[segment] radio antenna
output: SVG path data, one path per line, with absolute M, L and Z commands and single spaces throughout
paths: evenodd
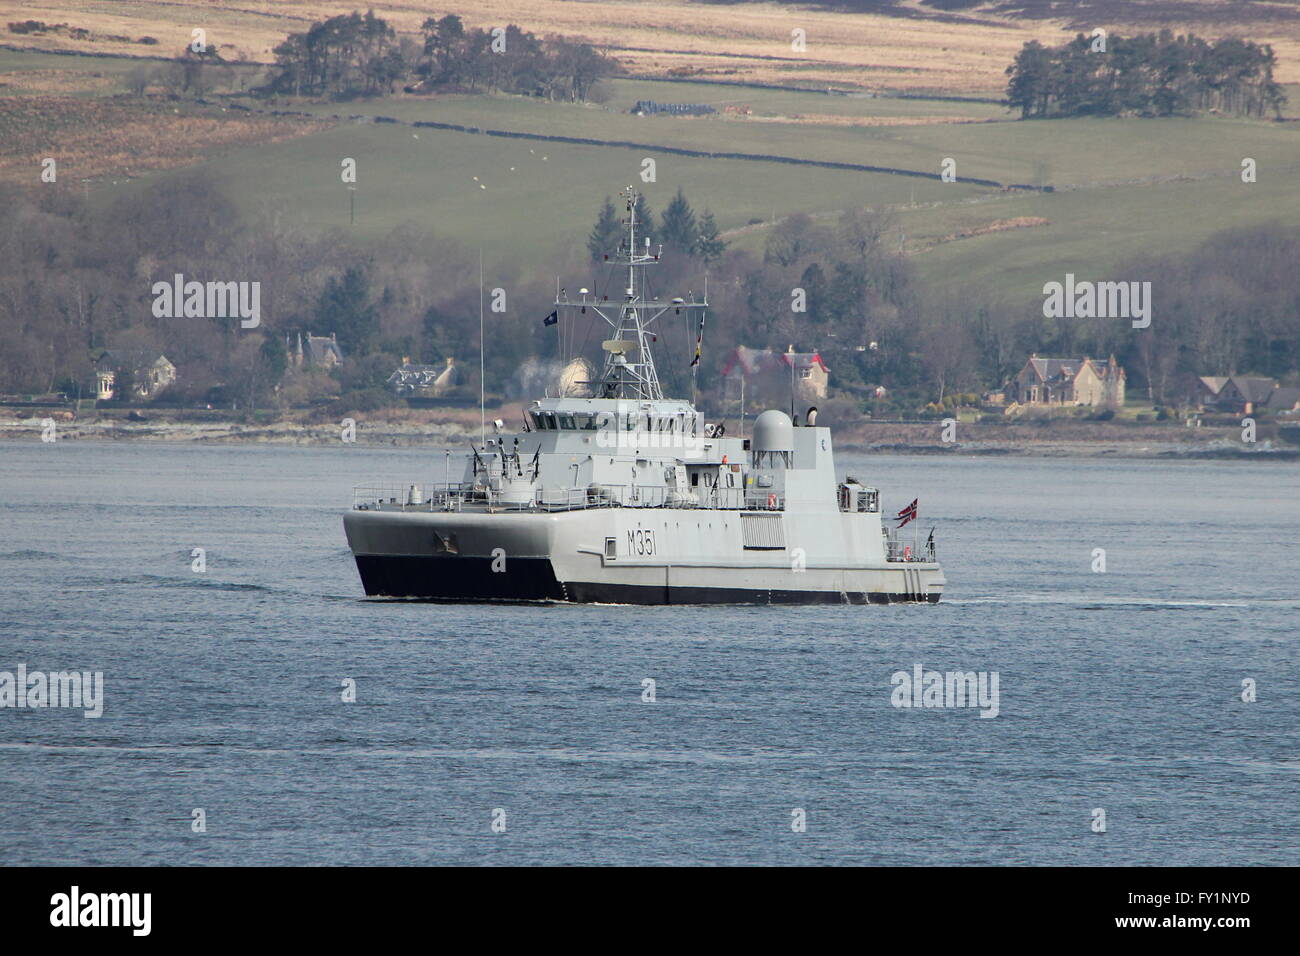
M 481 423 L 480 445 L 485 445 L 485 338 L 484 315 L 484 286 L 483 255 L 482 246 L 479 250 L 479 274 L 480 336 L 480 401 Z

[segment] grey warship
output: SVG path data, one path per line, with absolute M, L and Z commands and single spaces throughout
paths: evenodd
M 837 481 L 830 428 L 816 426 L 815 408 L 803 420 L 776 408 L 758 414 L 749 437 L 729 436 L 721 424 L 708 423 L 690 401 L 663 397 L 651 350 L 654 322 L 670 311 L 703 315 L 708 297 L 662 301 L 648 296 L 643 271 L 661 258 L 637 232 L 635 192 L 625 189 L 624 238 L 610 260 L 626 279 L 619 301 L 597 300 L 583 288 L 577 301 L 557 293 L 554 316 L 567 309 L 590 309 L 614 330 L 602 346 L 605 364 L 588 397 L 547 397 L 531 402 L 521 430 L 485 436 L 457 464 L 442 482 L 356 487 L 352 509 L 344 516 L 344 529 L 366 596 L 452 602 L 484 601 L 667 604 L 937 603 L 946 584 L 932 538 L 910 544 L 882 521 L 879 490 L 851 477 Z

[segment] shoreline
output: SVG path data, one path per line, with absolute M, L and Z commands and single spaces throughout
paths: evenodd
M 1162 459 L 1300 462 L 1300 447 L 1265 437 L 1251 446 L 1226 436 L 1236 434 L 1231 428 L 1196 441 L 1176 440 L 1169 425 L 1153 435 L 1149 428 L 1131 435 L 983 435 L 969 440 L 944 443 L 939 439 L 937 423 L 910 423 L 906 425 L 867 424 L 843 427 L 837 450 L 853 454 L 962 455 L 996 457 Z M 280 422 L 262 425 L 233 422 L 56 422 L 55 441 L 161 443 L 215 445 L 262 445 L 322 447 L 343 441 L 341 424 L 311 424 Z M 479 429 L 456 422 L 368 422 L 358 416 L 354 444 L 369 447 L 457 447 L 476 440 Z M 42 441 L 40 418 L 0 420 L 0 442 Z M 966 433 L 993 431 L 965 425 Z

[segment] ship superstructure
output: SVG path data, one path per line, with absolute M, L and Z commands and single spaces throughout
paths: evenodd
M 359 487 L 344 526 L 367 595 L 451 601 L 513 600 L 669 604 L 716 603 L 851 603 L 938 602 L 945 582 L 931 540 L 909 544 L 882 523 L 879 492 L 851 478 L 836 481 L 830 429 L 816 425 L 814 409 L 799 427 L 785 411 L 770 409 L 757 416 L 750 437 L 728 436 L 722 426 L 708 423 L 691 401 L 663 397 L 654 361 L 652 324 L 667 312 L 702 314 L 708 298 L 650 298 L 643 272 L 660 257 L 637 231 L 635 193 L 625 190 L 625 234 L 613 261 L 626 277 L 619 301 L 598 300 L 583 288 L 576 299 L 559 292 L 554 308 L 591 310 L 613 330 L 602 346 L 605 364 L 588 397 L 547 397 L 532 402 L 521 430 L 497 429 L 452 465 L 448 454 L 443 481 Z

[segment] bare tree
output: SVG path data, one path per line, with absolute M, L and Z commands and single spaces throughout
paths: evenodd
M 130 71 L 127 75 L 125 80 L 127 89 L 134 96 L 141 97 L 145 94 L 150 84 L 152 73 L 148 68 L 141 66 Z

